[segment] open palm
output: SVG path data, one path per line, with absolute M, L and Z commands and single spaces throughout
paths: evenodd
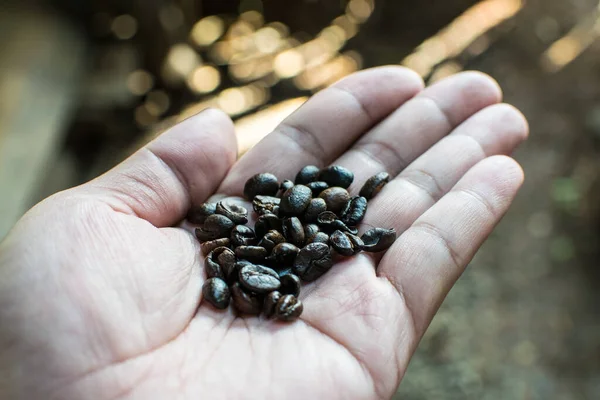
M 362 71 L 317 94 L 242 158 L 236 162 L 236 142 L 231 121 L 219 111 L 209 109 L 171 129 L 120 165 L 88 184 L 54 195 L 29 211 L 0 246 L 0 398 L 111 399 L 237 398 L 250 399 L 353 399 L 388 398 L 395 392 L 416 347 L 440 303 L 511 202 L 524 178 L 518 163 L 507 157 L 527 135 L 527 123 L 517 110 L 500 102 L 500 90 L 490 78 L 478 73 L 461 73 L 424 89 L 417 75 L 398 66 Z M 368 177 L 385 170 L 395 177 L 371 203 L 363 225 L 395 228 L 401 236 L 385 255 L 360 254 L 335 265 L 323 278 L 303 288 L 304 314 L 291 325 L 254 317 L 238 317 L 231 310 L 220 312 L 201 302 L 201 289 L 205 276 L 198 242 L 187 230 L 175 227 L 192 204 L 202 203 L 213 194 L 239 195 L 247 178 L 258 172 L 272 172 L 281 179 L 290 178 L 307 163 L 322 166 L 335 163 L 355 171 L 354 193 Z

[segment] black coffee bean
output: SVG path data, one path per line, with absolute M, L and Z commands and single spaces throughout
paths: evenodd
M 340 220 L 337 217 L 337 215 L 329 211 L 320 214 L 317 219 L 317 223 L 321 229 L 327 233 L 331 233 L 337 230 L 354 234 L 358 234 L 358 230 L 355 228 L 350 228 Z
M 350 199 L 350 195 L 346 189 L 339 187 L 329 187 L 318 196 L 326 201 L 327 210 L 337 214 L 344 208 Z
M 366 213 L 367 209 L 367 198 L 360 196 L 354 196 L 348 201 L 340 214 L 342 222 L 349 226 L 357 226 L 363 219 Z
M 349 234 L 338 230 L 331 234 L 329 241 L 332 248 L 340 255 L 348 257 L 356 254 L 361 251 L 360 242 L 355 241 L 355 238 L 361 240 L 355 236 L 351 241 Z
M 256 244 L 256 235 L 252 229 L 244 225 L 238 225 L 233 228 L 231 235 L 231 243 L 234 247 L 241 246 L 251 246 Z
M 227 217 L 236 224 L 242 225 L 248 223 L 248 210 L 241 206 L 235 204 L 231 204 L 223 201 L 217 203 L 216 209 L 216 213 Z
M 268 231 L 275 230 L 281 233 L 282 229 L 282 223 L 281 219 L 274 214 L 263 214 L 258 218 L 254 228 L 257 238 L 262 238 Z
M 234 308 L 240 313 L 245 314 L 257 315 L 261 312 L 263 305 L 263 301 L 261 297 L 247 292 L 239 283 L 240 282 L 235 282 L 230 289 L 231 293 L 231 297 Z
M 273 267 L 278 270 L 288 267 L 292 266 L 298 253 L 299 253 L 300 249 L 296 246 L 290 243 L 282 243 L 275 246 L 272 251 L 270 258 L 273 264 Z
M 346 189 L 351 185 L 354 179 L 354 174 L 346 168 L 339 166 L 334 165 L 326 168 L 322 169 L 319 175 L 319 180 L 325 181 L 331 187 L 337 186 Z
M 393 244 L 397 237 L 395 229 L 373 228 L 362 235 L 361 238 L 364 243 L 362 247 L 363 250 L 369 252 L 380 252 L 386 250 Z
M 216 213 L 216 203 L 205 203 L 198 206 L 195 206 L 191 208 L 186 217 L 189 222 L 193 224 L 203 224 L 207 217 Z
M 329 246 L 323 243 L 311 243 L 300 250 L 294 261 L 293 270 L 295 274 L 305 281 L 310 282 L 315 280 L 327 272 L 332 266 L 333 262 Z
M 207 255 L 215 249 L 219 247 L 229 247 L 230 245 L 230 239 L 228 238 L 219 238 L 221 239 L 216 239 L 211 241 L 203 242 L 200 244 L 202 253 L 206 255 Z
M 313 197 L 317 197 L 321 194 L 320 193 L 329 188 L 329 186 L 326 182 L 320 181 L 316 181 L 310 183 L 306 185 L 309 189 L 311 189 Z
M 305 212 L 303 219 L 307 222 L 313 222 L 317 221 L 318 215 L 327 210 L 327 206 L 325 201 L 321 198 L 313 198 L 309 204 Z
M 263 238 L 259 241 L 258 246 L 263 247 L 267 250 L 268 253 L 271 253 L 275 246 L 281 243 L 286 242 L 284 236 L 279 232 L 275 230 L 271 230 L 263 236 Z
M 291 243 L 298 247 L 303 247 L 305 240 L 304 228 L 300 220 L 296 217 L 292 217 L 284 219 L 282 224 L 283 228 L 283 234 L 289 243 Z
M 323 232 L 319 232 L 313 236 L 310 240 L 307 240 L 307 244 L 314 243 L 328 243 L 329 241 L 329 235 Z
M 278 213 L 277 211 L 281 201 L 281 199 L 276 197 L 259 195 L 255 197 L 252 203 L 253 204 L 253 208 L 257 214 L 262 215 L 270 213 L 277 215 Z
M 221 267 L 217 262 L 212 259 L 211 255 L 208 255 L 205 259 L 205 267 L 207 278 L 215 278 L 225 279 L 225 276 Z
M 296 185 L 285 192 L 282 196 L 280 206 L 280 211 L 286 215 L 293 216 L 300 216 L 307 208 L 312 198 L 312 192 L 308 187 L 301 185 Z
M 359 253 L 363 249 L 364 243 L 360 237 L 355 234 L 350 233 L 346 232 L 346 236 L 348 237 L 352 244 L 355 250 L 355 254 Z
M 263 247 L 255 246 L 239 246 L 235 248 L 235 253 L 238 259 L 244 259 L 253 262 L 259 263 L 264 262 L 268 254 L 267 250 Z
M 206 219 L 202 227 L 196 229 L 195 232 L 198 239 L 202 241 L 209 241 L 221 238 L 228 237 L 230 233 L 234 226 L 234 223 L 228 218 L 222 215 L 215 214 L 206 218 Z
M 274 291 L 270 293 L 265 297 L 263 308 L 263 313 L 266 318 L 271 318 L 273 317 L 275 312 L 275 308 L 279 300 L 282 296 L 281 292 L 275 291 Z
M 278 320 L 287 322 L 291 322 L 299 318 L 303 311 L 303 305 L 301 301 L 292 295 L 283 295 L 279 300 L 275 308 L 275 316 Z
M 239 275 L 239 271 L 244 267 L 248 265 L 253 265 L 252 263 L 246 260 L 237 260 L 232 266 L 228 265 L 222 267 L 227 283 L 231 284 L 238 281 Z
M 281 182 L 279 189 L 279 193 L 282 194 L 286 191 L 290 189 L 294 186 L 294 182 L 293 182 L 290 180 L 285 180 Z
M 281 286 L 278 274 L 272 269 L 259 265 L 245 265 L 239 272 L 239 282 L 247 289 L 255 293 L 267 293 L 277 289 Z
M 317 224 L 308 224 L 304 226 L 304 231 L 305 241 L 308 242 L 321 230 Z
M 206 280 L 203 285 L 202 291 L 204 299 L 218 309 L 225 309 L 229 306 L 231 293 L 229 288 L 226 282 L 219 278 L 214 277 Z
M 369 200 L 376 196 L 390 180 L 390 175 L 386 172 L 382 172 L 373 176 L 367 180 L 361 189 L 359 195 L 364 197 Z
M 246 183 L 244 187 L 244 195 L 248 200 L 252 201 L 254 197 L 258 195 L 275 196 L 279 189 L 279 185 L 277 177 L 272 174 L 268 173 L 263 173 L 252 176 Z
M 287 295 L 293 295 L 297 297 L 299 296 L 301 288 L 301 282 L 300 278 L 292 273 L 288 274 L 280 275 L 280 281 L 281 285 L 279 290 L 282 294 Z
M 295 184 L 307 184 L 317 180 L 320 173 L 320 169 L 317 166 L 311 165 L 306 166 L 299 171 L 295 178 Z
M 237 261 L 234 251 L 226 247 L 220 247 L 213 250 L 210 255 L 212 261 L 216 262 L 220 266 L 222 270 L 224 275 L 224 279 L 228 277 L 229 273 L 234 269 L 234 265 Z

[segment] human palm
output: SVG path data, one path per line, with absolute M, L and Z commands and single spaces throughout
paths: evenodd
M 517 162 L 500 154 L 510 154 L 527 135 L 527 125 L 519 111 L 500 102 L 500 90 L 490 78 L 478 73 L 460 73 L 422 90 L 422 81 L 413 73 L 397 66 L 362 71 L 317 94 L 237 162 L 233 124 L 220 111 L 208 110 L 176 126 L 108 173 L 87 184 L 50 197 L 27 213 L 0 246 L 0 398 L 108 399 L 235 398 L 251 399 L 286 398 L 362 399 L 388 398 L 395 392 L 419 340 L 446 294 L 508 207 L 524 178 Z M 298 321 L 287 324 L 261 318 L 238 316 L 231 310 L 219 311 L 202 302 L 203 261 L 196 238 L 179 224 L 191 204 L 202 203 L 215 193 L 228 196 L 239 195 L 246 179 L 255 173 L 269 171 L 281 178 L 291 178 L 304 164 L 324 165 L 336 163 L 355 171 L 354 193 L 368 177 L 385 170 L 395 177 L 371 203 L 363 225 L 394 227 L 401 235 L 385 255 L 362 254 L 337 263 L 325 276 L 301 289 L 304 312 Z

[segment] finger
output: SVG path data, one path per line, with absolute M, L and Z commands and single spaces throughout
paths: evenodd
M 416 158 L 469 117 L 483 108 L 499 102 L 502 96 L 499 86 L 491 77 L 478 72 L 464 72 L 445 79 L 427 88 L 406 103 L 354 144 L 351 149 L 334 162 L 356 171 L 353 188 L 358 190 L 367 178 L 385 170 L 394 177 Z
M 434 206 L 424 214 L 404 233 L 400 237 L 384 256 L 379 266 L 378 275 L 387 279 L 402 295 L 412 315 L 418 335 L 423 333 L 446 295 L 463 271 L 483 242 L 508 209 L 524 179 L 522 169 L 513 159 L 505 156 L 496 156 L 485 159 L 475 166 L 459 181 L 457 185 Z
M 214 192 L 236 159 L 237 146 L 232 121 L 220 110 L 209 109 L 184 121 L 163 134 L 116 167 L 93 181 L 76 190 L 91 192 L 102 199 L 117 211 L 137 216 L 148 221 L 158 227 L 171 226 L 182 219 L 192 204 L 201 203 Z
M 468 170 L 483 159 L 492 155 L 509 154 L 528 137 L 528 122 L 516 108 L 506 104 L 498 104 L 482 110 L 457 127 L 453 133 L 440 141 L 416 160 L 386 186 L 379 195 L 370 202 L 368 212 L 364 222 L 368 226 L 382 226 L 393 227 L 399 232 L 403 232 L 423 213 L 428 209 L 455 185 Z
M 252 175 L 261 172 L 273 172 L 281 179 L 293 179 L 299 169 L 306 165 L 312 164 L 320 166 L 328 164 L 343 152 L 361 135 L 421 90 L 423 85 L 421 78 L 415 73 L 403 67 L 382 67 L 359 72 L 344 79 L 314 96 L 237 162 L 221 186 L 219 191 L 228 194 L 240 194 L 244 183 Z

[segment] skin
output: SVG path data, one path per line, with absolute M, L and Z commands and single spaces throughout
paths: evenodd
M 237 162 L 233 123 L 218 110 L 207 110 L 174 127 L 105 175 L 81 186 L 54 195 L 29 210 L 0 245 L 0 398 L 33 399 L 236 399 L 374 399 L 391 397 L 398 387 L 412 355 L 441 302 L 482 243 L 507 210 L 523 181 L 522 169 L 508 155 L 528 136 L 527 122 L 515 108 L 501 103 L 501 90 L 491 78 L 473 71 L 452 76 L 425 89 L 418 75 L 400 67 L 384 67 L 358 72 L 316 95 Z M 236 317 L 231 310 L 220 313 L 201 300 L 201 288 L 205 278 L 199 244 L 188 230 L 176 227 L 192 204 L 204 203 L 212 194 L 239 195 L 247 178 L 256 173 L 267 171 L 289 180 L 306 164 L 322 166 L 334 163 L 347 167 L 357 174 L 350 191 L 354 196 L 368 177 L 385 170 L 394 178 L 370 204 L 364 226 L 394 227 L 400 236 L 386 254 L 363 254 L 339 263 L 320 280 L 303 288 L 304 313 L 296 323 L 284 324 L 253 317 Z

